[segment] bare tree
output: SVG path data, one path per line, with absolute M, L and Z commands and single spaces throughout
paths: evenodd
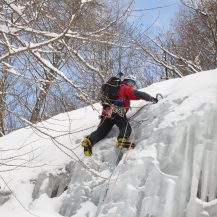
M 6 0 L 1 0 L 2 6 L 0 9 L 0 44 L 1 50 L 0 61 L 6 63 L 11 83 L 14 85 L 9 85 L 8 94 L 11 96 L 5 101 L 6 105 L 4 108 L 6 127 L 13 129 L 26 124 L 18 117 L 22 116 L 34 123 L 49 117 L 60 112 L 67 111 L 85 104 L 91 104 L 97 100 L 97 93 L 100 85 L 106 78 L 108 74 L 117 73 L 118 67 L 118 57 L 120 46 L 125 48 L 130 47 L 129 42 L 119 37 L 117 33 L 125 21 L 131 4 L 123 6 L 118 0 L 110 1 L 83 1 L 79 0 L 73 1 L 63 0 L 45 1 L 35 0 L 28 2 L 21 0 L 13 2 Z M 57 104 L 56 100 L 59 100 L 59 106 L 53 106 Z M 126 58 L 121 62 L 124 63 Z
M 196 72 L 198 71 L 212 69 L 217 67 L 217 9 L 217 5 L 216 1 L 195 1 L 183 1 L 184 7 L 182 7 L 176 16 L 176 20 L 174 21 L 172 29 L 168 32 L 166 40 L 167 42 L 167 49 L 172 53 L 178 56 L 182 56 L 190 62 L 197 66 L 196 71 L 194 71 L 192 67 L 188 64 L 183 64 L 183 61 L 180 59 L 173 59 L 173 64 L 177 66 L 182 73 L 184 75 Z

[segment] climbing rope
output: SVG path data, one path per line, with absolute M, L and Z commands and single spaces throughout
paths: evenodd
M 111 172 L 110 178 L 107 180 L 105 181 L 108 181 L 106 187 L 105 193 L 101 203 L 105 202 L 105 201 L 110 199 L 110 195 L 111 197 L 113 190 L 114 192 L 114 188 L 116 184 L 119 179 L 121 170 L 118 171 L 117 177 L 113 180 L 114 182 L 111 187 L 111 190 L 108 196 L 108 191 L 110 183 L 112 179 L 113 174 L 115 169 Z M 133 142 L 138 129 L 141 124 L 147 120 L 149 119 L 145 119 L 143 120 L 137 121 L 136 130 L 134 130 L 134 135 L 132 136 L 132 140 L 129 148 L 130 148 Z M 117 163 L 120 157 L 120 154 L 123 152 L 121 151 L 123 150 L 119 149 L 115 163 L 116 166 L 117 164 Z M 125 163 L 128 156 L 129 152 L 129 151 L 127 151 L 125 155 L 123 160 L 124 160 Z M 101 209 L 100 207 L 100 210 L 98 214 L 103 210 L 103 206 Z M 126 132 L 127 127 L 126 125 L 125 134 Z
M 138 120 L 140 121 L 135 121 L 134 119 L 140 112 L 142 110 L 146 107 L 151 105 L 153 103 L 148 103 L 139 108 L 129 119 L 129 121 L 131 121 L 137 123 L 135 127 L 134 125 L 134 135 L 132 137 L 131 143 L 129 148 L 130 148 L 134 140 L 138 129 L 141 124 L 148 120 L 149 119 Z M 114 170 L 111 173 L 110 178 L 107 180 L 108 182 L 106 186 L 105 194 L 103 200 L 102 198 L 102 203 L 106 201 L 106 199 L 109 200 L 110 196 L 111 196 L 113 191 L 116 184 L 119 179 L 121 170 L 119 170 L 117 176 L 114 180 L 114 182 L 111 187 L 111 190 L 108 196 L 108 191 L 112 176 L 113 176 Z M 116 166 L 117 164 L 118 160 L 120 157 L 121 149 L 119 149 L 115 163 Z M 127 162 L 126 161 L 128 157 L 129 152 L 128 150 L 124 156 L 123 162 Z M 158 94 L 157 93 L 156 97 L 158 100 L 160 96 L 162 98 L 164 97 L 160 94 Z M 127 127 L 129 122 L 128 122 L 126 127 L 124 135 L 125 135 Z M 99 213 L 103 210 L 103 207 L 101 207 Z

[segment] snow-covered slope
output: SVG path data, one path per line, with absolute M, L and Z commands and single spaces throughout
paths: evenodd
M 68 113 L 61 114 L 34 126 L 18 130 L 0 139 L 1 166 L 0 173 L 0 217 L 13 217 L 17 216 L 28 217 L 32 216 L 49 217 L 71 216 L 76 217 L 182 217 L 194 217 L 217 216 L 217 164 L 217 70 L 212 70 L 195 74 L 179 79 L 170 80 L 154 84 L 143 90 L 152 95 L 160 92 L 165 97 L 157 104 L 147 105 L 131 122 L 133 129 L 133 140 L 137 145 L 134 150 L 123 153 L 116 149 L 115 144 L 117 133 L 117 127 L 113 129 L 107 138 L 95 145 L 93 149 L 93 156 L 89 158 L 84 157 L 80 145 L 81 139 L 97 127 L 101 106 L 97 104 Z M 144 101 L 132 102 L 132 108 L 128 115 L 133 115 L 142 105 L 149 104 Z

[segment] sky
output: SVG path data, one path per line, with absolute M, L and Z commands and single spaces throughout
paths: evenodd
M 153 28 L 154 29 L 166 29 L 170 26 L 170 22 L 171 20 L 174 16 L 178 9 L 180 5 L 180 0 L 135 0 L 135 13 L 134 11 L 135 18 L 140 16 L 142 25 L 145 29 L 154 23 Z

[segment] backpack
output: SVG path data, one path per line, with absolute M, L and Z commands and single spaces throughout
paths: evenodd
M 118 77 L 111 77 L 107 82 L 102 85 L 101 90 L 101 99 L 102 103 L 107 104 L 113 104 L 116 99 L 117 101 L 118 97 L 118 93 L 121 83 L 121 79 Z

